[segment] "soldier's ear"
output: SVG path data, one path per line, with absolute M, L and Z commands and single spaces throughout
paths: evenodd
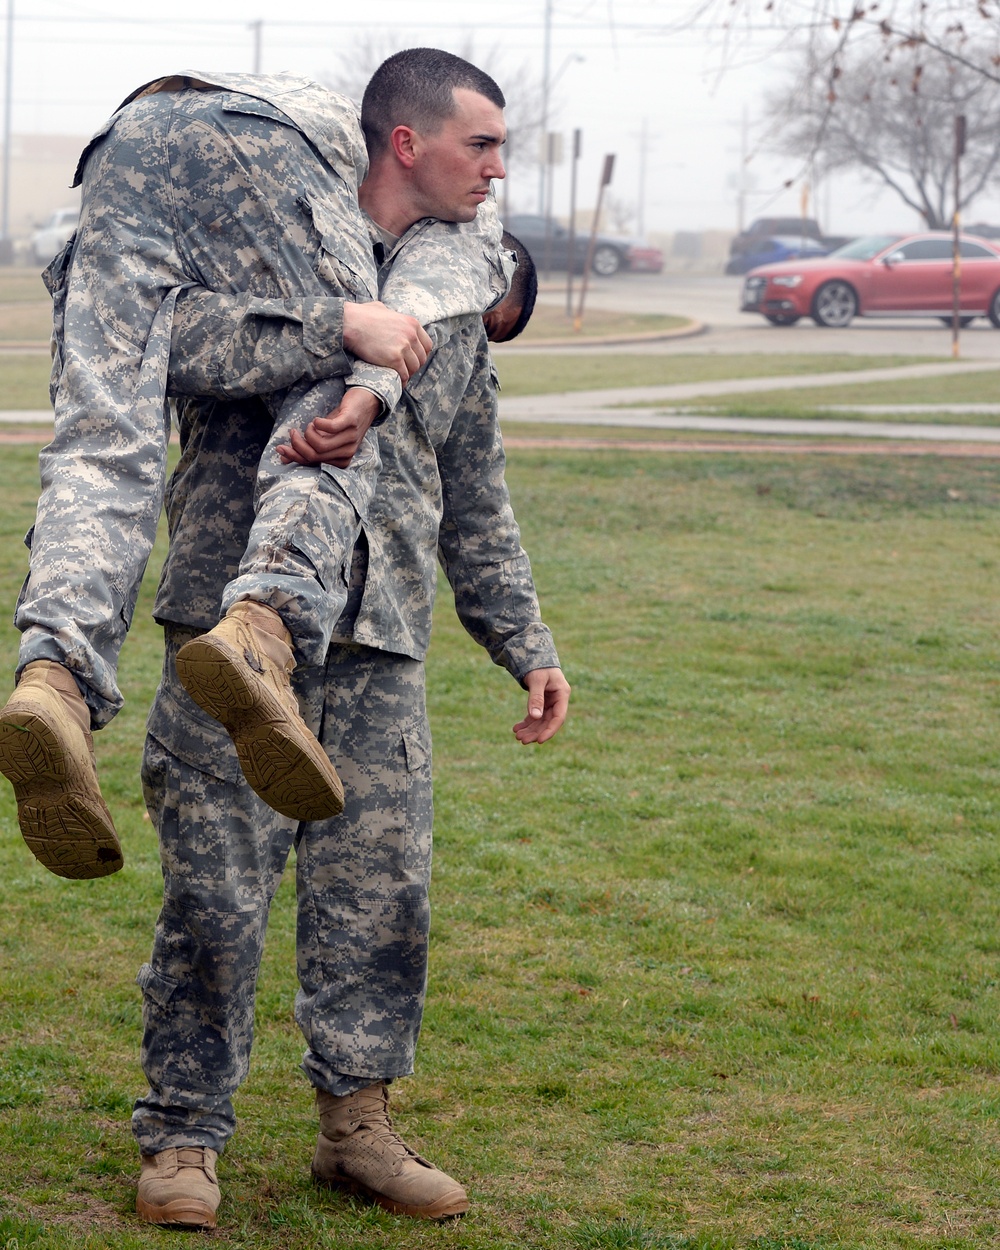
M 411 127 L 400 125 L 393 129 L 390 136 L 390 146 L 396 158 L 404 168 L 411 169 L 416 161 L 419 147 L 419 135 Z

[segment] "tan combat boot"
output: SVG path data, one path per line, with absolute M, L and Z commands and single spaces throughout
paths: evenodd
M 177 654 L 178 679 L 195 702 L 224 725 L 234 742 L 243 773 L 253 790 L 273 809 L 296 820 L 316 820 L 339 814 L 343 809 L 344 791 L 332 763 L 301 717 L 289 679 L 295 665 L 290 635 L 275 610 L 253 601 L 238 601 L 213 630 L 186 643 Z
M 312 1175 L 319 1183 L 361 1194 L 393 1213 L 438 1220 L 462 1215 L 469 1209 L 469 1201 L 462 1185 L 414 1152 L 393 1128 L 388 1113 L 388 1087 L 378 1083 L 349 1096 L 338 1097 L 316 1090 L 321 1129 L 312 1165 Z
M 209 1148 L 195 1147 L 167 1148 L 156 1155 L 143 1155 L 136 1202 L 136 1213 L 149 1223 L 197 1228 L 215 1228 L 220 1195 L 215 1169 L 217 1152 Z
M 96 774 L 89 710 L 70 671 L 61 665 L 45 660 L 27 664 L 13 693 L 0 713 L 0 771 L 12 782 L 17 803 L 19 824 L 24 840 L 36 858 L 53 873 L 71 879 L 97 878 L 116 872 L 123 866 L 123 857 L 111 815 L 103 799 Z

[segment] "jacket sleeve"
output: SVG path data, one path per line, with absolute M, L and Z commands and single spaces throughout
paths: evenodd
M 542 621 L 528 557 L 523 548 L 504 476 L 505 460 L 497 413 L 496 389 L 486 338 L 482 332 L 472 378 L 456 410 L 450 433 L 437 453 L 442 490 L 443 515 L 439 533 L 439 557 L 454 592 L 458 616 L 471 637 L 486 649 L 495 663 L 507 669 L 522 684 L 527 673 L 538 668 L 560 666 L 551 633 Z
M 347 385 L 366 387 L 382 401 L 384 413 L 392 410 L 401 397 L 400 379 L 393 370 L 354 360 L 343 348 L 343 298 L 316 296 L 286 299 L 226 294 L 195 287 L 181 293 L 173 319 L 167 394 L 237 400 L 271 393 L 294 384 L 347 375 Z M 511 259 L 499 249 L 500 227 L 493 202 L 489 200 L 474 222 L 463 225 L 429 221 L 421 224 L 393 257 L 380 297 L 392 309 L 414 316 L 429 328 L 435 347 L 446 341 L 462 317 L 482 312 L 503 298 L 509 284 Z
M 265 298 L 242 294 L 221 294 L 197 286 L 183 291 L 177 305 L 172 330 L 168 386 L 170 395 L 208 396 L 234 400 L 270 393 L 302 380 L 319 380 L 349 373 L 354 363 L 343 349 L 343 298 L 312 296 L 295 299 Z
M 492 192 L 471 223 L 454 223 L 425 219 L 408 232 L 394 251 L 380 286 L 380 298 L 392 310 L 415 317 L 427 329 L 435 350 L 442 346 L 470 315 L 482 315 L 506 296 L 514 270 L 514 257 L 501 249 L 502 227 Z M 346 385 L 362 385 L 381 394 L 377 368 L 359 360 Z
M 351 374 L 356 361 L 343 348 L 344 298 L 311 296 L 294 299 L 266 298 L 213 292 L 198 286 L 181 292 L 173 324 L 168 379 L 168 395 L 238 400 L 270 394 L 301 382 L 315 382 Z M 396 404 L 400 393 L 399 376 L 392 370 L 366 366 L 366 377 L 357 383 L 375 392 L 387 413 Z

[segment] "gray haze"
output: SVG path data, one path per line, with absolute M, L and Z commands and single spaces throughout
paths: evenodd
M 551 74 L 554 79 L 552 129 L 584 131 L 579 203 L 590 205 L 604 153 L 615 152 L 618 159 L 612 194 L 634 232 L 639 215 L 642 133 L 646 132 L 644 225 L 647 232 L 736 228 L 742 145 L 752 157 L 746 168 L 746 215 L 798 213 L 801 200 L 801 171 L 794 162 L 769 159 L 761 150 L 762 95 L 784 70 L 773 31 L 754 36 L 727 58 L 719 30 L 680 31 L 675 24 L 691 8 L 689 0 L 552 0 Z M 16 0 L 12 126 L 14 134 L 90 134 L 127 92 L 144 80 L 182 68 L 253 69 L 254 37 L 249 22 L 261 18 L 261 67 L 265 72 L 287 70 L 331 81 L 344 52 L 375 32 L 404 44 L 432 44 L 463 52 L 470 48 L 502 80 L 526 64 L 539 79 L 542 73 L 545 0 L 511 0 L 489 7 L 456 0 L 425 0 L 417 22 L 412 0 L 373 0 L 365 6 L 292 0 L 275 7 L 247 0 L 173 0 L 162 23 L 139 17 L 139 7 L 124 0 L 105 0 L 99 8 L 50 0 Z M 817 191 L 808 207 L 830 233 L 917 228 L 914 214 L 888 196 L 844 176 Z M 510 180 L 511 207 L 533 211 L 537 204 L 538 174 L 521 167 Z M 1000 195 L 993 191 L 973 207 L 973 218 L 1000 221 Z M 564 212 L 568 198 L 568 170 L 555 171 L 554 206 Z

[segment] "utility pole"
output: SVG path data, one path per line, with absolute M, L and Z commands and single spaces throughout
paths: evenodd
M 14 0 L 8 0 L 7 8 L 4 107 L 3 160 L 2 169 L 2 203 L 0 203 L 0 264 L 11 264 L 13 260 L 13 246 L 10 234 L 9 210 L 10 206 L 10 172 L 11 150 L 14 7 Z
M 648 147 L 647 132 L 647 119 L 643 117 L 640 135 L 640 152 L 637 213 L 636 231 L 638 238 L 645 239 L 645 221 L 646 167 Z
M 546 183 L 544 207 L 545 227 L 542 270 L 544 279 L 548 279 L 551 261 L 551 246 L 553 219 L 553 176 L 554 166 L 563 162 L 563 135 L 559 132 L 549 132 L 546 136 L 545 152 L 546 158 Z
M 263 19 L 257 19 L 249 23 L 249 27 L 253 33 L 253 67 L 252 72 L 259 75 L 262 71 L 262 37 Z
M 749 125 L 748 110 L 745 104 L 742 111 L 741 128 L 739 188 L 738 193 L 738 233 L 742 234 L 745 228 L 746 203 L 747 191 L 746 170 L 748 158 L 749 138 Z
M 502 182 L 502 217 L 505 222 L 510 214 L 510 168 L 514 146 L 514 136 L 512 131 L 508 131 L 504 155 L 504 162 L 506 170 L 506 174 Z
M 545 214 L 545 200 L 547 163 L 545 158 L 548 154 L 549 97 L 550 93 L 552 23 L 553 15 L 553 0 L 545 0 L 544 23 L 542 97 L 541 118 L 541 136 L 539 150 L 540 164 L 538 198 L 538 213 Z
M 572 302 L 576 247 L 576 198 L 578 165 L 581 154 L 582 131 L 576 128 L 573 133 L 573 143 L 571 163 L 571 173 L 567 268 L 567 282 L 566 313 L 567 317 L 572 317 Z
M 964 155 L 966 146 L 966 115 L 957 115 L 955 119 L 953 168 L 954 182 L 953 245 L 953 299 L 952 332 L 952 357 L 958 359 L 959 353 L 961 286 L 960 213 L 960 159 Z

